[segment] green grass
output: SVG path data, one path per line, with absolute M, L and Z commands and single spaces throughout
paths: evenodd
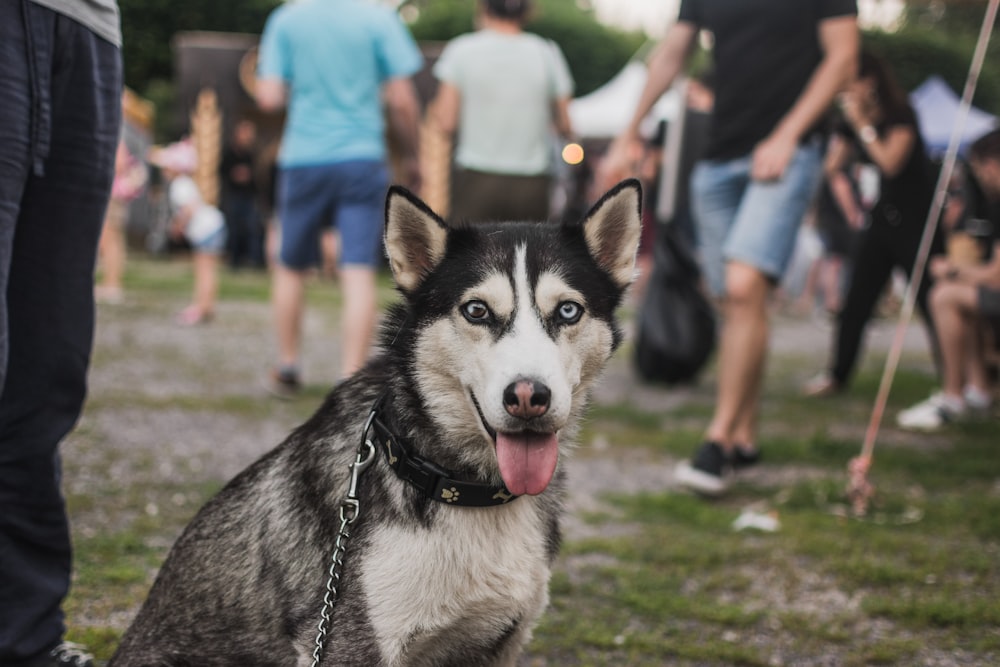
M 728 496 L 713 502 L 667 489 L 621 490 L 602 497 L 601 507 L 581 515 L 592 536 L 565 542 L 551 581 L 551 606 L 536 630 L 525 665 L 839 665 L 1000 664 L 1000 432 L 996 421 L 956 426 L 936 435 L 915 435 L 896 430 L 891 418 L 898 410 L 926 396 L 935 384 L 929 359 L 918 355 L 905 358 L 893 387 L 870 478 L 878 490 L 868 516 L 850 518 L 844 493 L 847 461 L 859 452 L 881 376 L 882 352 L 870 352 L 850 393 L 819 402 L 798 397 L 798 384 L 819 361 L 773 351 L 762 406 L 761 437 L 769 473 L 739 481 Z M 92 484 L 72 485 L 67 495 L 75 532 L 76 578 L 66 607 L 71 639 L 84 642 L 104 661 L 111 655 L 130 614 L 140 604 L 171 542 L 196 509 L 226 481 L 194 467 L 192 462 L 148 451 L 105 450 L 102 417 L 121 410 L 233 419 L 253 425 L 276 421 L 293 426 L 315 409 L 326 389 L 318 384 L 292 406 L 260 399 L 239 387 L 208 393 L 157 393 L 150 387 L 110 387 L 92 396 L 67 458 L 67 479 L 95 477 Z M 638 452 L 652 461 L 675 461 L 689 455 L 712 411 L 714 370 L 686 398 L 668 409 L 644 409 L 634 402 L 598 403 L 590 410 L 580 439 L 586 456 L 622 457 Z M 187 298 L 191 277 L 183 262 L 131 261 L 126 282 L 136 305 L 119 317 L 164 318 Z M 212 374 L 170 348 L 122 338 L 112 347 L 98 335 L 95 370 L 125 354 L 163 354 L 163 363 L 187 374 Z M 267 281 L 263 274 L 222 274 L 222 301 L 261 306 L 266 323 Z M 747 506 L 775 512 L 781 524 L 778 532 L 734 531 L 731 524 Z M 335 287 L 318 280 L 309 284 L 310 304 L 333 311 L 339 300 Z M 104 473 L 121 465 L 121 451 L 136 479 Z M 379 279 L 383 305 L 396 298 L 386 275 Z M 157 472 L 166 463 L 186 473 L 161 482 Z M 601 452 L 586 451 L 586 442 L 606 442 Z
M 799 399 L 788 386 L 768 396 L 763 409 L 765 428 L 783 434 L 765 438 L 768 463 L 811 467 L 818 478 L 777 486 L 739 484 L 727 498 L 714 502 L 674 493 L 619 494 L 605 499 L 617 512 L 591 516 L 592 521 L 635 526 L 628 540 L 612 537 L 569 544 L 563 551 L 562 564 L 574 568 L 573 585 L 559 575 L 553 587 L 554 604 L 536 634 L 534 647 L 541 655 L 562 654 L 559 664 L 772 664 L 776 655 L 798 656 L 785 664 L 811 664 L 833 654 L 834 664 L 921 664 L 921 647 L 960 654 L 971 664 L 995 664 L 1000 646 L 1000 465 L 996 422 L 962 425 L 945 432 L 943 447 L 924 447 L 923 438 L 910 436 L 911 444 L 880 447 L 870 476 L 878 491 L 868 517 L 847 518 L 845 492 L 847 459 L 857 454 L 878 380 L 866 373 L 851 394 L 828 402 Z M 673 414 L 645 414 L 626 404 L 593 410 L 589 428 L 630 437 L 627 441 L 683 457 L 698 437 L 657 431 Z M 742 508 L 752 505 L 767 507 L 778 514 L 782 528 L 775 534 L 736 532 L 730 527 Z M 857 442 L 826 435 L 852 413 L 861 417 Z M 927 393 L 928 379 L 897 393 L 892 412 Z M 797 611 L 797 598 L 819 600 Z M 761 647 L 747 646 L 750 637 L 765 638 Z M 872 627 L 893 627 L 889 638 Z M 896 434 L 890 424 L 884 424 L 886 438 Z M 683 407 L 676 416 L 685 419 L 691 412 Z M 831 597 L 835 604 L 824 610 L 823 601 Z M 606 636 L 619 638 L 609 646 Z

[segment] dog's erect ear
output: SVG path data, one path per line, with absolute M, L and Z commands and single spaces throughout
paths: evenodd
M 635 262 L 641 230 L 641 186 L 638 180 L 630 179 L 621 182 L 604 195 L 594 206 L 583 221 L 584 237 L 590 253 L 601 267 L 608 273 L 619 287 L 623 289 L 633 282 L 635 274 Z
M 417 288 L 426 275 L 434 269 L 444 256 L 447 242 L 447 225 L 426 204 L 402 186 L 392 186 L 387 194 L 385 217 L 385 247 L 396 283 L 405 292 L 410 292 Z

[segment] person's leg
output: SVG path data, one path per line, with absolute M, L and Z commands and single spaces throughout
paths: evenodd
M 843 388 L 848 384 L 855 369 L 866 327 L 890 277 L 893 266 L 890 251 L 885 245 L 892 240 L 884 238 L 884 230 L 869 227 L 859 240 L 853 262 L 854 267 L 845 299 L 838 317 L 838 323 L 833 342 L 834 352 L 830 367 L 830 374 L 837 387 Z
M 745 190 L 749 183 L 749 160 L 727 162 L 703 161 L 696 165 L 691 177 L 691 212 L 697 227 L 698 250 L 701 266 L 709 292 L 716 298 L 722 298 L 725 293 L 725 260 L 723 256 L 723 248 L 737 214 Z
M 839 255 L 828 254 L 823 260 L 820 277 L 820 291 L 823 297 L 824 308 L 828 314 L 834 315 L 838 314 L 842 306 L 841 281 L 843 258 Z
M 241 242 L 239 213 L 233 193 L 225 192 L 222 198 L 222 210 L 224 214 L 226 229 L 226 250 L 227 265 L 231 270 L 239 269 L 241 258 L 240 240 Z
M 942 389 L 927 399 L 897 414 L 897 424 L 904 428 L 923 430 L 936 430 L 949 422 L 963 417 L 968 412 L 964 394 L 968 366 L 977 356 L 973 349 L 976 345 L 978 323 L 977 290 L 974 286 L 945 281 L 935 284 L 930 293 L 930 309 L 933 314 L 940 354 L 940 370 Z
M 724 473 L 727 468 L 756 460 L 756 430 L 760 390 L 764 374 L 769 328 L 768 302 L 771 292 L 786 269 L 794 250 L 798 228 L 808 208 L 820 176 L 821 163 L 818 143 L 800 146 L 782 180 L 771 182 L 746 181 L 750 160 L 736 160 L 725 163 L 702 163 L 696 168 L 692 182 L 696 218 L 699 222 L 703 265 L 713 291 L 726 290 L 722 304 L 723 316 L 718 365 L 719 373 L 716 408 L 706 433 L 706 440 L 689 464 L 684 464 L 676 471 L 680 482 L 700 492 L 715 494 L 725 491 Z M 721 213 L 732 209 L 733 195 L 741 192 L 734 216 L 728 226 Z M 724 272 L 712 263 L 725 259 Z
M 714 415 L 706 433 L 708 439 L 718 443 L 728 450 L 737 444 L 749 445 L 755 441 L 757 403 L 765 365 L 769 336 L 768 298 L 772 289 L 772 281 L 757 269 L 742 262 L 732 261 L 726 267 L 726 296 L 722 307 L 724 320 L 719 346 L 717 400 Z
M 254 266 L 258 263 L 259 249 L 256 240 L 256 229 L 258 224 L 256 218 L 253 196 L 245 193 L 239 193 L 234 196 L 234 208 L 236 219 L 236 232 L 238 236 L 233 247 L 235 256 L 231 258 L 235 267 Z
M 340 271 L 340 278 L 343 294 L 343 303 L 341 321 L 342 336 L 341 377 L 347 377 L 362 367 L 367 360 L 374 334 L 377 314 L 376 281 L 374 268 L 358 265 L 344 265 Z
M 279 260 L 274 266 L 272 272 L 272 307 L 278 351 L 278 363 L 281 368 L 296 369 L 299 363 L 304 305 L 304 272 L 284 266 Z
M 219 255 L 214 252 L 199 252 L 193 254 L 194 283 L 193 304 L 202 318 L 208 318 L 214 314 L 218 291 L 218 272 Z
M 976 313 L 977 303 L 977 288 L 971 285 L 945 281 L 934 286 L 930 293 L 929 303 L 937 332 L 941 359 L 942 392 L 947 396 L 961 401 L 966 380 L 965 376 L 968 363 L 974 359 L 971 347 L 977 336 L 978 318 Z
M 30 2 L 23 16 L 21 3 L 0 3 L 0 141 L 6 158 L 0 162 L 0 252 L 6 325 L 0 331 L 10 355 L 0 355 L 0 369 L 6 370 L 0 402 L 0 664 L 16 665 L 47 652 L 60 642 L 64 630 L 61 603 L 70 585 L 71 545 L 62 493 L 58 443 L 77 421 L 84 401 L 94 326 L 93 278 L 98 240 L 110 191 L 120 121 L 121 65 L 118 49 L 72 21 Z M 25 15 L 34 45 L 32 68 L 26 64 Z M 27 123 L 32 110 L 43 112 L 32 126 Z M 31 173 L 32 151 L 38 168 Z M 39 78 L 27 79 L 29 71 Z
M 297 390 L 305 300 L 305 272 L 320 262 L 318 236 L 325 222 L 329 220 L 335 175 L 329 166 L 279 168 L 277 176 L 278 222 L 276 260 L 272 268 L 272 311 L 277 344 L 278 366 L 272 379 L 278 378 L 281 386 L 292 391 Z M 288 392 L 274 391 L 279 395 Z
M 782 179 L 770 182 L 752 181 L 745 192 L 723 250 L 728 263 L 726 277 L 727 298 L 724 304 L 725 330 L 731 327 L 745 331 L 732 334 L 726 363 L 720 359 L 720 368 L 727 363 L 733 366 L 733 387 L 724 387 L 720 377 L 719 400 L 712 423 L 711 437 L 719 436 L 724 446 L 740 445 L 746 447 L 755 445 L 760 393 L 764 375 L 769 337 L 769 301 L 771 293 L 785 273 L 794 252 L 801 224 L 809 209 L 821 176 L 821 152 L 817 141 L 799 146 Z
M 974 326 L 978 335 L 974 354 L 967 363 L 965 397 L 970 406 L 976 409 L 988 409 L 992 402 L 992 388 L 995 380 L 989 367 L 989 357 L 1000 338 L 1000 290 L 980 286 L 977 290 L 977 301 L 975 311 L 977 320 Z
M 101 272 L 101 280 L 95 292 L 99 300 L 114 303 L 121 300 L 123 289 L 123 280 L 126 257 L 126 247 L 124 226 L 128 210 L 128 203 L 112 199 L 108 205 L 108 210 L 102 227 L 99 244 L 99 252 Z
M 708 291 L 723 302 L 722 309 L 725 316 L 726 265 L 722 250 L 737 214 L 745 190 L 749 184 L 749 159 L 738 161 L 703 161 L 696 165 L 691 177 L 691 212 L 696 223 L 701 267 Z M 732 443 L 729 431 L 738 408 L 725 408 L 731 415 L 719 417 L 718 405 L 705 441 L 695 451 L 690 462 L 682 462 L 675 471 L 678 482 L 699 492 L 714 495 L 725 491 L 725 483 L 722 478 L 724 471 L 732 465 Z M 726 350 L 734 349 L 732 342 L 727 344 L 726 340 L 733 331 L 727 329 L 727 319 L 722 317 L 719 339 L 720 352 L 716 365 L 721 375 L 729 360 L 721 358 Z M 724 435 L 726 442 L 712 440 L 713 435 Z M 722 391 L 721 385 L 724 381 L 720 378 L 718 392 Z M 724 420 L 731 422 L 723 427 Z M 714 428 L 718 419 L 719 428 Z
M 338 165 L 337 178 L 339 194 L 335 224 L 340 233 L 340 276 L 343 298 L 341 322 L 342 336 L 342 355 L 341 376 L 346 377 L 363 366 L 368 357 L 373 340 L 377 314 L 377 302 L 375 272 L 382 256 L 382 231 L 388 172 L 382 163 L 374 161 L 355 161 Z

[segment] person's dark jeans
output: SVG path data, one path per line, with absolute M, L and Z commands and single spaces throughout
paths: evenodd
M 0 629 L 0 665 L 19 665 L 60 643 L 64 629 L 61 603 L 69 588 L 71 565 L 69 528 L 60 487 L 59 443 L 77 421 L 84 401 L 94 325 L 93 278 L 97 243 L 110 190 L 121 118 L 122 71 L 119 49 L 68 18 L 25 0 L 0 3 Z
M 852 274 L 839 317 L 834 342 L 831 375 L 840 387 L 847 386 L 855 372 L 865 332 L 879 300 L 889 284 L 893 270 L 899 267 L 910 277 L 920 242 L 921 229 L 902 229 L 883 222 L 875 222 L 860 233 L 851 262 Z M 939 357 L 937 339 L 928 300 L 931 282 L 926 273 L 916 294 L 916 305 L 922 315 L 927 331 L 932 353 L 936 361 Z M 931 253 L 939 253 L 944 245 L 940 238 L 935 238 Z
M 263 244 L 264 234 L 253 193 L 231 192 L 223 196 L 223 207 L 227 228 L 227 250 L 229 267 L 234 268 L 249 266 L 255 268 L 264 268 L 266 265 L 264 257 Z

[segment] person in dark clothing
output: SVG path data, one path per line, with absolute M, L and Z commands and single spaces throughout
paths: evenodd
M 719 342 L 717 400 L 712 418 L 693 456 L 674 471 L 680 484 L 708 496 L 726 492 L 731 472 L 759 459 L 757 431 L 770 331 L 769 299 L 790 262 L 798 230 L 822 172 L 822 118 L 840 90 L 854 76 L 858 55 L 857 3 L 853 0 L 756 0 L 750 3 L 727 0 L 681 0 L 676 21 L 648 59 L 647 79 L 627 128 L 613 142 L 604 163 L 608 180 L 629 172 L 637 152 L 638 129 L 653 106 L 687 64 L 703 29 L 711 32 L 715 99 L 705 149 L 691 176 L 691 202 L 698 232 L 701 267 L 709 289 L 719 300 L 722 316 Z
M 852 274 L 834 338 L 833 357 L 828 370 L 810 380 L 803 389 L 809 396 L 825 396 L 844 390 L 855 369 L 866 327 L 895 269 L 903 269 L 911 281 L 915 279 L 911 274 L 933 196 L 934 172 L 918 129 L 916 115 L 887 62 L 865 49 L 860 58 L 859 76 L 841 96 L 841 109 L 845 122 L 830 150 L 847 153 L 853 146 L 861 151 L 861 160 L 878 173 L 878 194 L 852 257 Z M 916 302 L 923 316 L 935 355 L 937 347 L 932 318 L 928 305 L 929 281 L 926 272 L 920 276 Z M 933 240 L 932 255 L 943 252 L 944 244 L 939 233 Z M 866 186 L 862 181 L 859 185 L 864 198 Z
M 70 523 L 62 491 L 61 442 L 76 424 L 84 404 L 95 322 L 94 271 L 98 242 L 112 188 L 115 158 L 121 129 L 123 83 L 119 8 L 115 0 L 18 1 L 0 2 L 0 264 L 0 665 L 7 667 L 93 667 L 93 659 L 84 649 L 63 639 L 66 631 L 63 601 L 71 586 L 73 557 Z
M 256 167 L 256 127 L 252 121 L 245 119 L 238 122 L 234 128 L 232 140 L 225 148 L 220 165 L 222 192 L 222 207 L 227 227 L 227 248 L 229 267 L 235 269 L 245 266 L 263 268 L 265 264 L 263 249 L 263 228 L 257 206 L 257 191 L 255 179 Z
M 995 130 L 976 140 L 969 148 L 970 187 L 968 193 L 969 212 L 962 231 L 972 237 L 979 247 L 977 262 L 957 257 L 938 257 L 932 262 L 929 270 L 935 281 L 930 293 L 930 307 L 935 316 L 935 325 L 941 348 L 941 389 L 925 400 L 899 413 L 896 422 L 902 428 L 925 431 L 934 431 L 950 423 L 978 416 L 989 416 L 994 384 L 987 366 L 986 345 L 996 348 L 1000 335 L 1000 130 Z

